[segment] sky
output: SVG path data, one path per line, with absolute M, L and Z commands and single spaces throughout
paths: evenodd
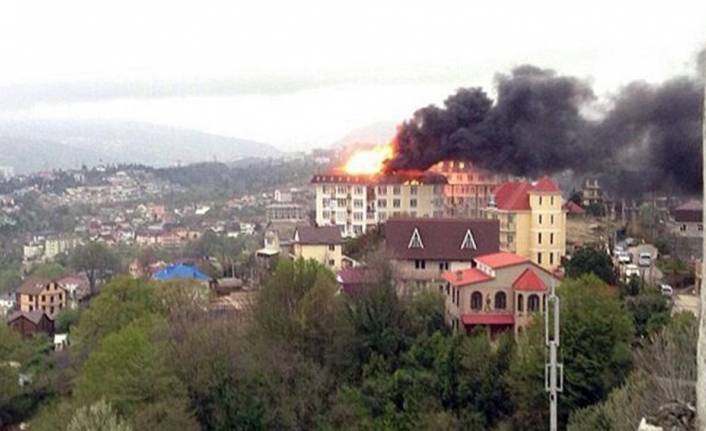
M 695 54 L 706 45 L 706 0 L 622 1 L 415 1 L 189 1 L 38 1 L 0 2 L 0 120 L 47 119 L 98 119 L 143 121 L 271 143 L 282 150 L 295 151 L 330 145 L 352 130 L 377 122 L 402 122 L 417 109 L 430 104 L 439 104 L 459 87 L 483 86 L 492 94 L 493 76 L 527 63 L 590 80 L 598 93 L 606 98 L 634 79 L 656 82 L 693 71 Z

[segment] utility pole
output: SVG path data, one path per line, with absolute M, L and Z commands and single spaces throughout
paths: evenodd
M 700 303 L 699 326 L 697 349 L 697 383 L 696 388 L 697 410 L 698 427 L 702 430 L 706 428 L 706 315 L 706 290 L 702 286 L 700 290 Z M 706 160 L 706 89 L 705 87 L 704 100 L 704 107 L 702 129 L 702 178 L 706 185 L 706 169 L 703 169 L 703 161 Z M 702 242 L 702 274 L 705 274 L 706 264 L 706 242 Z M 702 192 L 702 211 L 706 212 L 706 196 Z M 699 72 L 706 74 L 706 70 Z
M 558 393 L 563 392 L 563 364 L 558 363 L 558 350 L 560 343 L 560 300 L 555 291 L 555 282 L 552 274 L 551 293 L 545 300 L 545 343 L 547 352 L 549 357 L 547 363 L 545 363 L 545 390 L 549 392 L 550 410 L 550 431 L 558 431 Z M 550 326 L 553 332 L 550 335 Z M 549 319 L 551 314 L 554 319 Z

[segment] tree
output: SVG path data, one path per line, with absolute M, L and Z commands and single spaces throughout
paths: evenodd
M 69 332 L 71 328 L 77 324 L 80 318 L 80 309 L 64 308 L 57 315 L 55 319 L 55 331 L 58 333 L 65 333 Z
M 610 285 L 616 285 L 618 278 L 618 274 L 609 255 L 605 252 L 596 250 L 590 247 L 583 247 L 576 251 L 571 257 L 565 265 L 566 271 L 566 275 L 571 278 L 578 279 L 583 275 L 592 273 Z
M 59 279 L 69 274 L 68 273 L 67 269 L 61 265 L 57 263 L 47 263 L 45 264 L 41 264 L 34 266 L 30 272 L 31 276 L 45 279 L 54 280 Z
M 560 423 L 566 424 L 570 413 L 605 399 L 610 390 L 622 384 L 630 368 L 630 345 L 634 332 L 631 316 L 623 307 L 614 291 L 595 275 L 588 275 L 576 280 L 565 280 L 557 291 L 562 301 L 561 318 L 561 354 L 564 365 L 564 391 L 561 395 Z M 544 429 L 548 423 L 546 394 L 544 390 L 544 374 L 545 352 L 543 331 L 545 323 L 538 318 L 528 329 L 526 341 L 521 344 L 510 371 L 510 386 L 515 407 L 514 417 L 515 429 L 524 430 Z
M 74 414 L 67 428 L 67 431 L 132 431 L 132 427 L 127 423 L 120 419 L 110 404 L 106 403 L 105 400 L 101 400 L 96 403 L 78 409 Z
M 71 264 L 73 268 L 86 274 L 89 282 L 90 295 L 93 295 L 97 282 L 101 281 L 105 281 L 119 269 L 119 259 L 105 244 L 93 241 L 83 246 L 76 247 L 71 256 Z
M 22 283 L 22 278 L 19 270 L 12 268 L 6 268 L 0 272 L 0 294 L 13 291 L 15 289 Z
M 581 206 L 583 200 L 582 191 L 578 190 L 572 189 L 570 196 L 568 200 L 569 201 L 574 203 L 577 205 Z

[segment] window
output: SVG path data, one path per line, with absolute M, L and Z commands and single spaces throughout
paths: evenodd
M 503 292 L 497 292 L 495 296 L 494 305 L 494 309 L 501 310 L 507 309 L 506 308 L 506 294 Z
M 30 312 L 34 310 L 33 305 L 32 307 L 30 304 L 29 309 Z
M 554 225 L 554 215 L 551 215 L 550 218 L 550 224 L 553 225 Z
M 50 314 L 53 314 L 54 312 L 54 307 L 52 307 L 54 306 L 50 307 Z
M 340 194 L 346 194 L 348 190 L 347 191 L 347 187 L 343 186 L 338 186 L 337 189 L 337 193 Z
M 542 233 L 538 233 L 538 244 L 542 244 Z
M 332 267 L 335 266 L 335 261 L 333 260 L 329 260 L 328 263 L 328 265 Z
M 54 303 L 54 297 L 52 294 L 49 299 L 51 300 L 48 302 L 53 303 Z
M 541 226 L 542 222 L 542 215 L 540 215 L 542 214 L 538 215 L 538 224 L 540 224 Z
M 553 205 L 554 205 L 554 196 L 551 196 L 550 199 L 550 204 Z
M 417 199 L 416 198 L 414 199 L 410 199 L 410 207 L 412 208 L 416 208 L 418 203 Z
M 60 294 L 58 296 L 58 301 L 62 301 L 63 296 L 64 295 Z
M 393 208 L 400 208 L 401 205 L 400 200 L 401 199 L 393 199 Z
M 326 219 L 330 218 L 330 216 L 331 212 L 327 210 L 323 210 L 325 211 L 322 211 L 322 218 Z
M 329 186 L 324 186 L 326 185 L 322 186 L 322 193 L 326 194 L 327 193 L 329 192 L 328 187 Z
M 385 199 L 379 199 L 378 202 L 378 207 L 381 208 L 386 208 L 387 206 L 387 200 Z
M 517 298 L 517 311 L 519 312 L 523 312 L 524 310 L 524 299 L 522 294 L 519 294 Z
M 387 220 L 387 216 L 386 212 L 383 211 L 378 213 L 378 220 L 381 222 L 385 222 L 383 221 Z
M 683 223 L 680 227 L 680 231 L 682 232 L 686 231 L 686 225 L 684 224 Z
M 358 209 L 363 208 L 363 200 L 361 199 L 354 199 L 353 202 L 353 206 Z
M 514 222 L 514 214 L 507 214 L 507 221 L 508 225 L 512 225 Z
M 361 212 L 355 212 L 354 211 L 353 216 L 354 221 L 362 221 L 363 219 L 363 213 Z
M 411 186 L 410 189 L 410 195 L 415 196 L 418 194 L 418 187 L 416 186 Z
M 470 306 L 472 310 L 476 311 L 480 311 L 482 308 L 482 293 L 476 291 L 472 293 L 470 302 Z
M 554 243 L 554 233 L 550 233 L 550 244 L 553 245 Z
M 416 227 L 412 235 L 408 244 L 408 248 L 424 248 L 424 246 L 418 230 Z
M 440 262 L 439 265 L 439 270 L 442 271 L 448 271 L 449 269 L 449 262 Z
M 386 195 L 387 193 L 387 187 L 385 186 L 378 186 L 377 189 L 377 193 L 380 195 Z
M 703 230 L 703 226 L 702 224 L 698 224 L 697 228 L 699 232 L 702 232 Z
M 401 212 L 399 211 L 395 211 L 392 213 L 392 217 L 397 218 L 401 216 Z
M 426 264 L 425 260 L 415 260 L 415 269 L 424 269 L 426 268 Z
M 539 205 L 542 205 L 542 197 L 540 194 L 539 199 Z
M 400 195 L 401 191 L 401 190 L 400 186 L 394 186 L 393 189 L 393 194 L 396 195 Z
M 323 198 L 322 201 L 322 207 L 326 208 L 330 206 L 330 199 L 328 198 Z
M 339 198 L 335 200 L 337 201 L 336 202 L 338 207 L 346 207 L 347 203 L 346 199 L 344 198 Z
M 507 237 L 507 242 L 508 244 L 512 244 L 514 241 L 514 236 L 508 234 Z
M 550 253 L 549 256 L 549 264 L 552 265 L 554 264 L 554 253 Z
M 542 253 L 540 252 L 541 253 L 537 253 L 537 262 L 540 266 L 542 263 Z
M 46 297 L 45 295 L 41 295 L 41 302 L 45 302 L 46 301 Z
M 329 244 L 328 247 L 329 251 L 335 251 L 335 245 L 333 244 Z
M 355 188 L 354 193 L 357 195 L 362 195 L 364 190 L 363 187 L 358 186 L 356 187 Z
M 470 229 L 468 229 L 466 233 L 463 241 L 461 245 L 461 249 L 477 249 L 477 247 L 472 233 Z
M 540 301 L 538 295 L 533 294 L 528 297 L 528 301 L 527 305 L 529 313 L 530 312 L 535 312 L 539 311 L 540 303 L 539 305 Z

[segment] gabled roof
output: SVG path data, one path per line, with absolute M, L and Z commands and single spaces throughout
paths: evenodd
M 499 221 L 487 219 L 458 219 L 436 218 L 395 218 L 387 221 L 383 228 L 386 252 L 392 259 L 447 261 L 471 261 L 474 257 L 484 254 L 497 252 L 499 248 Z M 476 245 L 476 249 L 462 247 L 465 237 L 470 230 Z M 424 248 L 408 247 L 416 230 Z
M 675 222 L 692 223 L 701 223 L 703 220 L 703 207 L 701 202 L 697 200 L 692 200 L 674 209 L 672 212 Z
M 442 278 L 455 286 L 463 286 L 488 281 L 492 279 L 489 275 L 475 268 L 455 271 L 447 271 L 442 274 Z
M 556 184 L 549 177 L 545 175 L 539 180 L 533 188 L 532 191 L 537 192 L 548 192 L 553 193 L 560 192 L 560 190 Z
M 544 176 L 534 185 L 525 181 L 513 181 L 504 183 L 497 188 L 494 193 L 496 208 L 503 210 L 530 210 L 529 197 L 529 193 L 560 193 L 558 186 L 548 176 Z
M 514 325 L 514 315 L 511 313 L 468 313 L 461 316 L 462 323 L 465 325 Z
M 570 213 L 568 214 L 573 214 L 580 215 L 585 214 L 585 210 L 580 206 L 574 202 L 573 201 L 569 201 L 564 205 L 564 209 L 568 211 Z
M 9 320 L 11 322 L 21 318 L 25 318 L 35 324 L 39 324 L 42 318 L 45 314 L 49 320 L 53 320 L 52 317 L 42 310 L 35 310 L 30 312 L 26 311 L 18 311 L 12 314 Z
M 212 278 L 205 274 L 195 266 L 182 264 L 180 265 L 175 265 L 169 266 L 160 271 L 156 272 L 152 275 L 153 279 L 162 281 L 174 279 L 195 279 L 201 281 L 208 281 Z
M 298 226 L 294 233 L 294 242 L 303 245 L 320 245 L 339 244 L 343 242 L 341 234 L 340 228 L 336 226 L 321 226 L 317 227 L 309 226 Z
M 480 263 L 489 267 L 495 269 L 516 265 L 529 262 L 529 259 L 507 252 L 499 252 L 480 256 L 475 258 L 476 262 Z
M 47 279 L 36 278 L 32 277 L 25 280 L 16 291 L 16 292 L 21 294 L 36 295 L 40 293 L 51 281 Z
M 352 268 L 339 271 L 336 278 L 338 282 L 344 285 L 373 285 L 381 282 L 382 278 L 378 272 L 370 268 L 364 268 L 361 267 L 357 268 Z
M 518 290 L 529 291 L 545 291 L 547 288 L 546 284 L 543 282 L 531 268 L 527 268 L 516 280 L 513 284 L 513 288 Z

